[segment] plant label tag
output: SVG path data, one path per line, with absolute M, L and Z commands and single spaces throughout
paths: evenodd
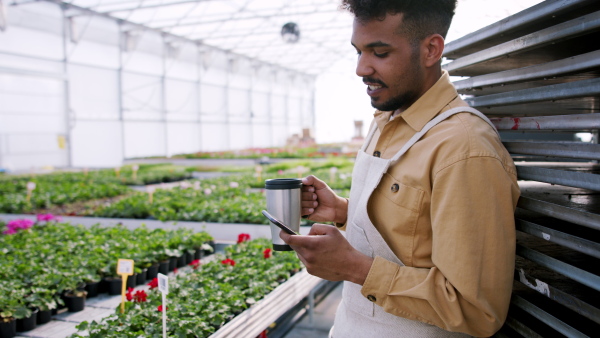
M 119 259 L 117 265 L 117 274 L 122 275 L 127 275 L 129 276 L 133 275 L 134 271 L 134 261 L 130 259 Z
M 168 277 L 165 275 L 161 273 L 160 273 L 157 275 L 158 279 L 158 290 L 164 294 L 168 294 Z
M 34 182 L 29 182 L 26 184 L 27 190 L 32 191 L 36 188 L 36 183 Z

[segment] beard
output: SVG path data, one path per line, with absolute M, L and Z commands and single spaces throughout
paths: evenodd
M 420 53 L 418 49 L 414 48 L 412 53 L 410 62 L 411 66 L 408 70 L 401 82 L 408 84 L 399 90 L 399 94 L 396 95 L 384 102 L 378 102 L 379 98 L 375 97 L 371 98 L 371 105 L 375 108 L 381 111 L 393 111 L 397 110 L 404 111 L 409 107 L 419 98 L 421 94 L 420 90 L 422 87 L 424 80 L 419 61 L 420 57 Z

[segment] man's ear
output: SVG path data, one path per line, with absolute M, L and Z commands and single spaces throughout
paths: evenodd
M 441 35 L 437 34 L 432 34 L 424 39 L 421 44 L 422 50 L 422 60 L 425 67 L 431 67 L 437 65 L 440 61 L 442 57 L 444 49 L 444 39 Z

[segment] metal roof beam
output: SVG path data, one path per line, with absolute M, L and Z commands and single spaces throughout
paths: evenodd
M 200 20 L 198 21 L 175 24 L 150 26 L 157 29 L 166 29 L 176 27 L 180 27 L 200 25 L 207 24 L 220 23 L 226 20 L 233 20 L 237 21 L 259 19 L 270 19 L 275 17 L 288 16 L 302 15 L 327 13 L 338 12 L 340 11 L 336 10 L 327 10 L 325 11 L 297 12 L 293 13 L 286 13 L 263 15 L 256 15 L 245 17 L 240 17 L 236 18 L 234 17 L 214 19 L 212 20 Z

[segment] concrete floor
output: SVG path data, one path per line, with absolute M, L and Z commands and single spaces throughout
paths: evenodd
M 301 321 L 294 326 L 291 331 L 286 334 L 283 338 L 328 338 L 329 334 L 329 331 L 333 324 L 335 313 L 341 299 L 343 282 L 341 283 L 333 290 L 316 306 L 312 322 L 308 315 L 304 316 Z

